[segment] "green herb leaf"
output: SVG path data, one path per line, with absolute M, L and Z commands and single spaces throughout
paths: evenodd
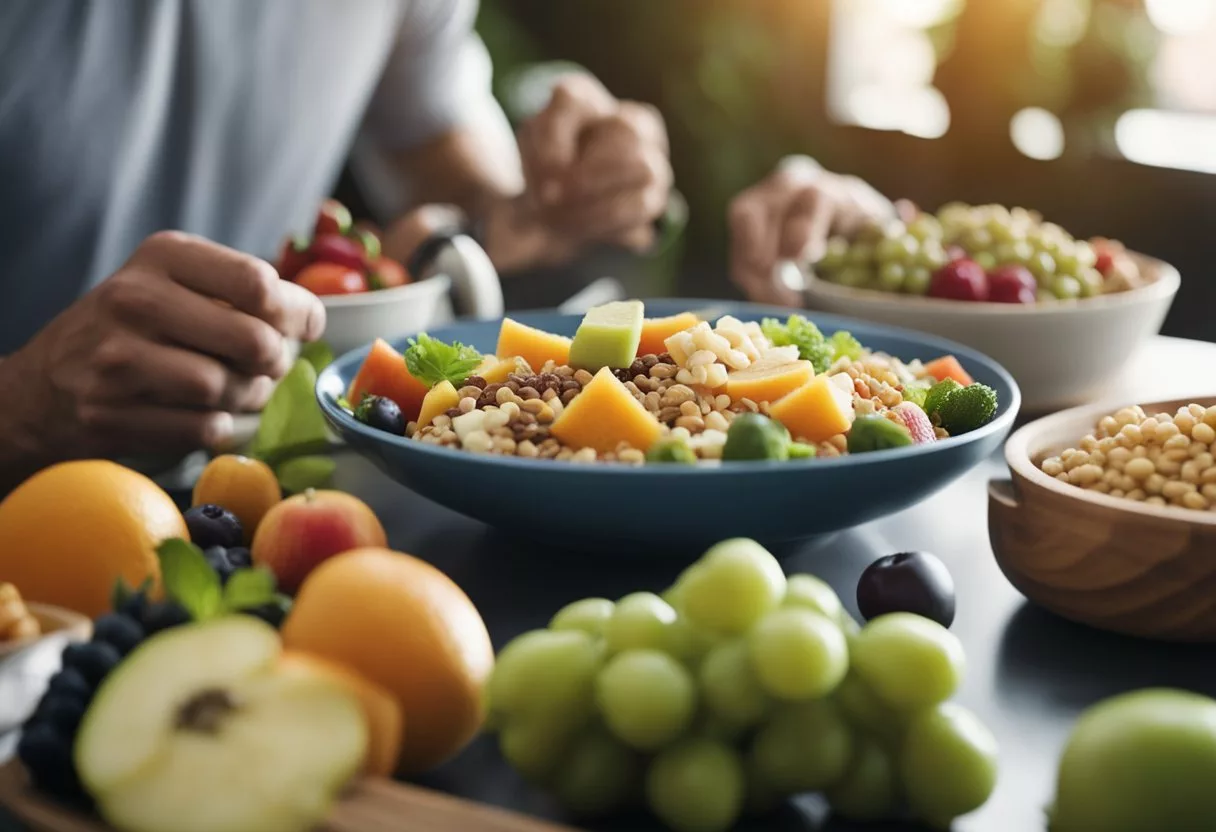
M 430 337 L 425 333 L 421 333 L 414 339 L 410 339 L 408 348 L 405 353 L 405 361 L 410 374 L 431 388 L 446 379 L 458 387 L 482 361 L 482 355 L 473 348 L 459 343 L 447 344 Z
M 314 389 L 317 381 L 317 371 L 307 359 L 300 358 L 276 387 L 263 410 L 253 447 L 259 457 L 275 456 L 284 447 L 326 442 L 328 438 L 328 429 L 323 415 L 315 399 Z
M 276 591 L 274 574 L 263 566 L 250 569 L 239 569 L 232 574 L 223 589 L 223 606 L 227 611 L 232 612 L 254 608 L 277 601 L 278 594 Z
M 336 462 L 328 456 L 308 455 L 289 459 L 278 465 L 275 471 L 281 487 L 289 493 L 301 493 L 311 488 L 318 489 L 328 487 L 336 470 Z
M 184 540 L 175 538 L 163 542 L 157 549 L 162 575 L 162 579 L 167 595 L 186 609 L 194 621 L 205 621 L 221 613 L 223 607 L 219 577 L 207 562 L 201 550 L 193 544 Z
M 346 397 L 347 396 L 338 396 L 336 400 L 338 406 L 347 411 L 353 414 L 354 408 Z

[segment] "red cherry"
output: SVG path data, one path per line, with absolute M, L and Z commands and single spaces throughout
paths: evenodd
M 1035 278 L 1025 267 L 1018 265 L 1002 265 L 988 274 L 989 295 L 987 300 L 1000 303 L 1033 304 L 1037 299 L 1037 284 Z
M 319 209 L 313 235 L 318 236 L 326 234 L 347 234 L 352 228 L 352 218 L 349 210 L 340 202 L 331 198 L 323 201 Z
M 984 301 L 988 299 L 989 289 L 987 276 L 980 265 L 971 259 L 960 259 L 947 264 L 938 270 L 933 276 L 928 293 L 930 297 L 969 301 Z
M 1108 277 L 1113 268 L 1115 262 L 1113 252 L 1103 249 L 1097 252 L 1095 267 L 1104 277 Z
M 336 234 L 325 234 L 315 238 L 308 252 L 314 261 L 339 264 L 361 272 L 365 271 L 367 264 L 365 249 L 359 241 L 348 237 Z

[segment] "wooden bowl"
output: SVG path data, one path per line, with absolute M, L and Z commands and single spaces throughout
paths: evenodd
M 1124 634 L 1171 641 L 1216 642 L 1216 512 L 1156 506 L 1096 493 L 1056 480 L 1037 467 L 1044 458 L 1074 446 L 1093 430 L 1098 419 L 1115 409 L 1108 405 L 1076 408 L 1025 425 L 1008 440 L 1005 453 L 1013 481 L 993 481 L 989 487 L 989 535 L 998 564 L 1011 583 L 1031 601 L 1063 617 L 1098 628 Z M 1147 413 L 1172 412 L 1189 403 L 1216 406 L 1216 398 L 1197 398 L 1141 405 Z
M 66 636 L 69 641 L 86 640 L 91 636 L 92 624 L 86 616 L 61 607 L 30 602 L 26 606 L 41 626 L 41 634 L 31 638 L 9 641 L 0 641 L 0 661 L 16 654 L 52 635 Z

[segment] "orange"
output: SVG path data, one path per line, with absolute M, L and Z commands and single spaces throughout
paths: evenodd
M 262 461 L 238 455 L 220 455 L 211 460 L 200 475 L 193 492 L 192 505 L 216 504 L 232 512 L 242 524 L 246 546 L 252 541 L 254 533 L 266 513 L 282 500 L 282 493 L 277 479 L 272 469 Z
M 347 690 L 360 702 L 368 725 L 368 750 L 362 773 L 374 776 L 390 776 L 395 769 L 401 752 L 404 736 L 404 724 L 400 705 L 390 692 L 353 671 L 327 659 L 297 651 L 285 651 L 280 657 L 278 669 L 286 673 L 304 673 L 328 678 Z
M 17 586 L 25 600 L 60 605 L 95 618 L 109 610 L 111 593 L 117 577 L 136 587 L 149 577 L 159 582 L 159 566 L 154 548 L 167 538 L 189 538 L 185 522 L 171 498 L 151 480 L 141 474 L 106 460 L 64 462 L 39 472 L 14 490 L 0 505 L 0 576 Z
M 437 568 L 409 555 L 378 548 L 360 548 L 336 556 L 322 563 L 305 581 L 281 632 L 285 646 L 330 658 L 389 690 L 400 702 L 408 732 L 398 771 L 406 775 L 425 771 L 451 758 L 473 738 L 482 723 L 481 691 L 493 667 L 494 654 L 484 622 L 467 595 Z

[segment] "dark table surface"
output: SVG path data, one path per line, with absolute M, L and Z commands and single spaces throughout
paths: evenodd
M 983 809 L 955 824 L 962 832 L 1029 832 L 1044 829 L 1042 809 L 1051 800 L 1057 756 L 1079 711 L 1105 697 L 1145 686 L 1177 686 L 1216 696 L 1216 647 L 1151 643 L 1094 631 L 1059 619 L 1028 605 L 999 572 L 987 539 L 986 486 L 990 479 L 1008 477 L 1003 461 L 995 457 L 918 506 L 819 543 L 780 552 L 787 572 L 812 572 L 832 584 L 855 615 L 854 587 L 861 570 L 879 555 L 914 549 L 932 551 L 946 562 L 957 584 L 958 609 L 954 627 L 967 652 L 967 677 L 957 700 L 974 709 L 995 733 L 1002 748 L 997 792 Z M 433 562 L 465 589 L 484 617 L 497 649 L 522 631 L 543 626 L 564 603 L 586 596 L 618 597 L 636 590 L 662 590 L 685 563 L 652 557 L 588 555 L 574 541 L 549 540 L 540 529 L 525 539 L 493 530 L 428 502 L 383 476 L 362 459 L 342 454 L 335 486 L 364 499 L 383 520 L 393 547 Z M 544 795 L 526 786 L 502 761 L 492 740 L 483 737 L 452 762 L 419 781 L 453 794 L 560 820 L 561 813 Z M 1198 383 L 1216 362 L 1216 345 L 1157 338 L 1137 359 L 1126 383 L 1110 391 L 1112 399 L 1146 401 L 1201 393 Z M 793 803 L 773 817 L 747 823 L 744 829 L 819 831 L 858 828 L 830 820 L 822 803 L 809 799 Z M 591 828 L 645 832 L 660 827 L 644 818 L 623 818 Z M 0 735 L 0 762 L 10 753 L 14 737 Z M 891 825 L 867 829 L 907 830 L 913 827 Z

